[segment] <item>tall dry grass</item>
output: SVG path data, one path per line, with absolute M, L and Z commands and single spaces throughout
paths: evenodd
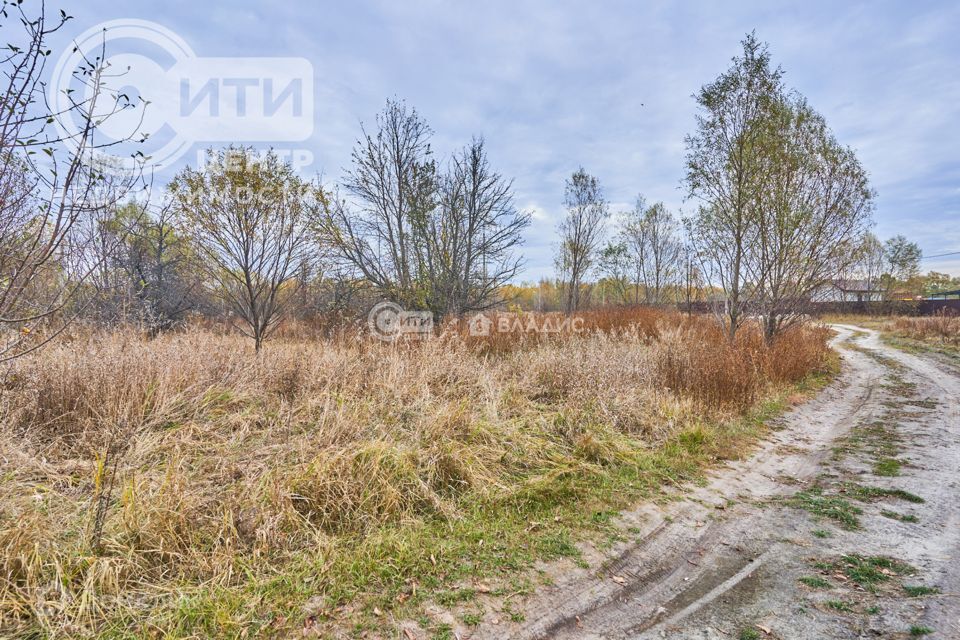
M 960 346 L 960 315 L 943 312 L 932 316 L 922 317 L 900 317 L 891 321 L 893 331 L 903 337 L 926 342 L 939 343 L 945 345 L 956 347 Z
M 148 340 L 133 330 L 106 333 L 77 331 L 62 342 L 17 363 L 3 374 L 0 449 L 0 629 L 3 635 L 93 636 L 120 620 L 139 620 L 162 635 L 169 611 L 181 607 L 185 586 L 241 591 L 252 576 L 269 579 L 307 551 L 332 563 L 342 541 L 358 540 L 387 522 L 399 526 L 425 518 L 458 519 L 468 499 L 504 498 L 577 465 L 616 465 L 631 447 L 655 448 L 686 427 L 744 410 L 774 386 L 798 380 L 823 364 L 827 352 L 824 329 L 800 327 L 769 348 L 751 327 L 732 345 L 711 320 L 645 310 L 587 315 L 583 334 L 472 339 L 457 332 L 415 343 L 389 344 L 353 336 L 323 342 L 287 334 L 254 358 L 247 340 L 198 327 Z

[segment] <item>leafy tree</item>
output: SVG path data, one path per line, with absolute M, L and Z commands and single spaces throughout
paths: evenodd
M 923 294 L 926 296 L 935 296 L 943 292 L 960 290 L 960 277 L 954 277 L 946 273 L 942 273 L 934 271 L 931 271 L 923 277 Z
M 883 283 L 883 277 L 887 270 L 886 256 L 883 243 L 872 233 L 866 233 L 856 253 L 856 261 L 851 270 L 855 278 L 863 279 L 870 290 L 877 288 Z
M 884 246 L 884 255 L 889 269 L 888 273 L 893 280 L 905 284 L 914 279 L 920 274 L 920 261 L 922 257 L 922 251 L 916 243 L 909 241 L 904 235 L 897 235 L 887 240 Z
M 635 263 L 626 243 L 622 241 L 608 243 L 599 253 L 598 267 L 603 279 L 598 284 L 604 286 L 604 293 L 608 289 L 621 304 L 636 303 L 639 290 L 639 285 L 635 283 L 634 277 L 637 272 L 634 267 Z
M 706 275 L 722 289 L 726 299 L 724 313 L 729 335 L 732 340 L 743 321 L 750 296 L 747 265 L 748 253 L 756 239 L 755 207 L 763 185 L 763 174 L 769 167 L 759 152 L 766 134 L 769 118 L 784 94 L 781 69 L 772 67 L 768 50 L 752 33 L 743 40 L 743 55 L 734 58 L 731 67 L 714 81 L 704 86 L 695 97 L 700 110 L 696 118 L 696 132 L 686 138 L 686 184 L 688 196 L 700 203 L 696 213 L 689 221 L 689 234 Z
M 852 268 L 872 223 L 873 196 L 866 173 L 853 151 L 837 142 L 822 116 L 809 106 L 800 95 L 783 88 L 780 69 L 771 69 L 769 51 L 751 33 L 743 42 L 743 52 L 730 69 L 701 91 L 697 133 L 687 138 L 687 184 L 689 195 L 700 201 L 700 207 L 689 225 L 689 234 L 708 276 L 725 291 L 728 332 L 732 340 L 750 305 L 762 315 L 766 338 L 772 341 L 780 331 L 801 319 L 815 291 Z
M 803 319 L 809 301 L 816 291 L 847 272 L 857 261 L 857 252 L 863 245 L 872 222 L 873 196 L 866 172 L 852 150 L 838 143 L 821 115 L 795 94 L 788 94 L 773 110 L 758 152 L 767 167 L 760 173 L 762 186 L 756 194 L 754 219 L 756 240 L 748 253 L 747 267 L 754 289 L 753 300 L 762 316 L 767 339 L 772 340 L 782 330 Z
M 169 202 L 154 211 L 135 214 L 117 260 L 130 282 L 130 294 L 136 302 L 138 320 L 153 333 L 170 329 L 180 323 L 187 314 L 203 308 L 202 279 L 196 267 L 196 252 L 189 239 L 177 229 L 174 217 L 174 208 Z

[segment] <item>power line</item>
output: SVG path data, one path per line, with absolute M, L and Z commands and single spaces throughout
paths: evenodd
M 957 255 L 960 255 L 960 251 L 951 252 L 927 256 L 922 256 L 922 260 L 942 257 Z

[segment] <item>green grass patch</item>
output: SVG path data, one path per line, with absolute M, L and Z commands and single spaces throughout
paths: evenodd
M 827 530 L 821 529 L 817 529 L 812 532 L 813 536 L 820 539 L 824 539 L 832 537 L 832 534 Z
M 923 503 L 926 501 L 921 497 L 901 489 L 859 485 L 855 483 L 846 483 L 842 486 L 841 491 L 852 498 L 864 502 L 871 502 L 878 499 L 887 498 L 894 498 L 917 504 Z
M 748 627 L 743 629 L 742 629 L 739 635 L 739 640 L 759 640 L 761 637 L 760 632 L 756 629 L 752 627 Z
M 909 635 L 912 637 L 919 637 L 929 635 L 935 632 L 932 628 L 924 626 L 912 625 L 909 630 Z
M 909 597 L 921 597 L 923 596 L 940 594 L 941 590 L 937 587 L 919 585 L 917 586 L 913 586 L 903 585 L 903 589 Z
M 481 613 L 472 612 L 464 614 L 461 618 L 465 625 L 470 626 L 478 626 L 482 622 L 483 616 Z
M 902 514 L 888 510 L 882 510 L 881 515 L 885 517 L 907 523 L 918 523 L 920 519 L 916 516 L 911 514 Z
M 889 581 L 892 577 L 915 574 L 916 570 L 910 565 L 901 561 L 885 556 L 864 556 L 856 554 L 843 556 L 828 566 L 832 570 L 841 572 L 852 581 L 870 591 L 875 591 L 878 585 Z
M 828 608 L 836 611 L 841 612 L 849 613 L 854 611 L 853 606 L 849 603 L 845 601 L 839 600 L 829 600 L 824 603 Z
M 901 461 L 895 458 L 882 458 L 876 461 L 873 466 L 873 474 L 878 476 L 889 477 L 899 476 L 902 465 Z
M 828 581 L 821 577 L 817 576 L 804 576 L 797 579 L 803 584 L 811 588 L 818 589 L 828 589 L 833 586 Z
M 818 517 L 830 519 L 843 528 L 849 530 L 856 530 L 860 526 L 858 516 L 863 514 L 862 510 L 843 498 L 825 495 L 822 488 L 816 487 L 798 493 L 788 500 L 789 505 L 806 511 Z

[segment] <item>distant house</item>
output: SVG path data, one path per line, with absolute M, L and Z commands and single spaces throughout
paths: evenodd
M 882 301 L 884 297 L 884 291 L 880 284 L 866 280 L 846 279 L 837 279 L 817 289 L 811 296 L 812 302 L 863 302 Z

